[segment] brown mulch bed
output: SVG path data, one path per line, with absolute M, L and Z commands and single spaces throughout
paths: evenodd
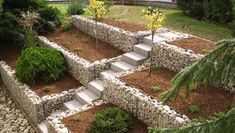
M 102 19 L 100 22 L 110 25 L 114 27 L 120 28 L 125 30 L 128 31 L 132 32 L 145 31 L 147 30 L 146 26 L 144 25 L 131 23 L 123 21 L 119 21 L 110 19 Z
M 54 33 L 50 34 L 46 36 L 49 40 L 53 41 L 62 46 L 66 48 L 70 51 L 76 53 L 77 55 L 82 57 L 93 62 L 93 61 L 100 60 L 106 58 L 110 58 L 115 57 L 119 55 L 123 54 L 123 52 L 119 50 L 104 42 L 100 41 L 99 40 L 98 47 L 97 49 L 96 46 L 96 40 L 88 35 L 78 30 L 75 29 L 77 28 L 73 28 L 68 31 L 64 32 L 59 29 Z
M 190 118 L 197 118 L 201 117 L 206 118 L 216 112 L 227 112 L 230 108 L 231 110 L 231 104 L 233 99 L 233 95 L 228 91 L 222 90 L 224 89 L 219 89 L 214 87 L 210 87 L 207 89 L 200 85 L 195 91 L 191 93 L 190 97 L 186 99 L 185 95 L 184 90 L 181 90 L 175 102 L 171 100 L 166 103 L 168 105 L 173 108 L 179 112 L 184 114 L 188 116 Z M 142 90 L 146 93 L 157 99 L 159 99 L 159 94 L 170 89 L 172 87 L 172 83 L 170 81 L 174 76 L 176 73 L 172 71 L 165 69 L 161 68 L 163 69 L 153 71 L 151 75 L 152 76 L 146 77 L 149 71 L 145 71 L 137 72 L 120 78 L 128 84 Z M 197 113 L 193 113 L 188 110 L 189 105 L 195 105 L 199 106 L 200 110 L 201 111 Z M 161 89 L 161 90 L 157 93 L 152 90 L 152 86 L 158 84 L 156 85 L 160 85 Z
M 115 107 L 114 105 L 110 104 L 102 104 L 104 105 L 97 106 L 84 112 L 79 113 L 65 118 L 62 121 L 63 125 L 64 123 L 66 127 L 67 127 L 74 133 L 89 133 L 92 125 L 92 121 L 95 114 L 97 112 L 105 108 L 111 107 Z M 132 117 L 133 122 L 134 126 L 133 129 L 128 133 L 147 133 L 147 126 L 139 120 L 131 115 Z M 81 121 L 79 122 L 75 120 L 74 121 L 74 117 L 78 114 L 81 119 Z
M 195 52 L 197 54 L 206 54 L 208 50 L 209 51 L 215 49 L 216 46 L 215 46 L 213 42 L 197 38 L 193 37 L 189 38 L 188 38 L 172 41 L 167 43 L 169 44 L 177 46 L 182 48 L 186 50 L 191 50 Z
M 54 82 L 50 83 L 38 82 L 34 84 L 32 84 L 31 83 L 30 88 L 33 90 L 41 97 L 47 95 L 58 93 L 64 91 L 66 91 L 72 89 L 77 88 L 83 85 L 79 82 L 69 74 L 67 73 L 65 74 L 58 80 Z
M 15 46 L 11 45 L 3 44 L 0 48 L 0 60 L 6 61 L 6 62 L 13 70 L 16 66 L 16 64 L 18 59 L 21 54 L 21 50 L 19 49 Z

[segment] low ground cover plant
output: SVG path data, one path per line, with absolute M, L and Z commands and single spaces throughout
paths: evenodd
M 128 132 L 128 130 L 132 128 L 132 121 L 129 115 L 129 114 L 119 107 L 112 107 L 114 108 L 109 108 L 102 110 L 95 115 L 93 119 L 91 133 L 124 133 Z
M 34 83 L 38 80 L 42 80 L 44 82 L 49 82 L 58 80 L 66 71 L 67 70 L 67 66 L 63 56 L 62 53 L 56 50 L 47 48 L 35 47 L 37 48 L 29 48 L 25 49 L 20 57 L 17 62 L 16 69 L 16 76 L 21 82 L 28 83 Z

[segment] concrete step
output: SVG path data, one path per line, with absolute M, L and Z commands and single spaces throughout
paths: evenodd
M 90 90 L 88 89 L 85 90 L 81 91 L 75 94 L 75 96 L 79 103 L 80 102 L 82 104 L 87 104 L 99 99 L 101 98 Z
M 111 69 L 116 72 L 120 72 L 129 70 L 134 68 L 135 67 L 123 61 L 119 61 L 117 62 L 111 63 Z
M 65 109 L 68 110 L 74 110 L 74 109 L 82 106 L 83 105 L 76 100 L 72 100 L 64 103 L 63 104 Z
M 133 47 L 133 51 L 146 57 L 150 57 L 150 52 L 152 48 L 152 46 L 145 44 L 137 44 L 139 45 L 134 45 Z
M 91 81 L 88 85 L 88 89 L 89 89 L 97 95 L 101 97 L 104 90 L 104 88 L 103 81 L 99 80 L 93 80 L 95 81 Z
M 153 41 L 153 43 L 157 43 L 167 40 L 165 38 L 157 35 L 155 35 Z M 145 44 L 153 46 L 152 45 L 152 36 L 150 35 L 151 36 L 144 37 L 143 42 Z
M 58 110 L 52 113 L 51 116 L 62 115 L 60 114 L 64 113 L 64 110 L 60 109 L 61 110 Z
M 48 133 L 48 129 L 47 124 L 48 124 L 46 120 L 42 122 L 43 123 L 38 124 L 38 128 L 40 133 Z
M 101 78 L 108 77 L 114 77 L 118 74 L 112 70 L 107 70 L 102 72 L 101 71 L 100 76 Z
M 160 36 L 168 40 L 174 40 L 180 38 L 184 37 L 183 36 L 183 33 L 182 35 L 171 32 L 162 32 L 164 33 L 159 33 L 159 37 Z
M 126 53 L 122 55 L 122 60 L 134 66 L 137 66 L 142 64 L 142 63 L 148 58 L 144 56 L 136 53 L 134 52 L 128 52 L 130 53 Z

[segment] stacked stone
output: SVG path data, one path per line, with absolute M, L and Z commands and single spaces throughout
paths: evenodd
M 60 109 L 63 108 L 63 103 L 67 102 L 68 101 L 73 100 L 75 96 L 75 92 L 76 93 L 78 92 L 87 89 L 83 86 L 81 86 L 81 87 L 68 90 L 69 91 L 63 91 L 60 93 L 48 95 L 42 97 L 42 99 L 44 103 L 44 110 L 45 114 L 44 114 L 46 117 L 50 115 L 51 113 L 55 112 L 55 111 Z
M 30 125 L 28 121 L 25 117 L 23 113 L 19 110 L 15 104 L 10 98 L 6 92 L 4 87 L 0 84 L 0 121 L 0 132 L 5 133 L 20 133 L 18 132 L 25 133 L 33 133 L 35 132 L 31 126 Z
M 49 133 L 71 133 L 71 131 L 63 124 L 62 123 L 62 119 L 67 117 L 78 113 L 83 112 L 90 109 L 96 107 L 94 106 L 98 106 L 105 103 L 101 100 L 98 100 L 98 101 L 88 104 L 85 105 L 81 107 L 76 108 L 73 110 L 66 111 L 58 115 L 49 116 L 47 119 L 48 125 Z
M 104 41 L 108 43 L 114 47 L 122 51 L 127 52 L 132 51 L 132 47 L 133 45 L 138 43 L 138 39 L 140 42 L 142 38 L 142 41 L 144 36 L 150 35 L 150 32 L 144 32 L 144 31 L 136 33 L 129 32 L 119 28 L 113 27 L 103 23 L 98 22 L 97 25 L 97 35 L 98 39 Z M 72 16 L 73 24 L 75 27 L 93 37 L 95 37 L 95 23 L 94 21 L 87 18 L 81 16 L 75 15 L 76 16 Z
M 166 105 L 164 105 L 160 102 L 148 95 L 141 91 L 135 88 L 128 86 L 123 82 L 116 78 L 105 77 L 104 81 L 106 89 L 104 92 L 103 97 L 104 101 L 112 103 L 121 107 L 129 111 L 130 112 L 139 119 L 145 123 L 150 126 L 159 127 L 172 127 L 181 126 L 186 124 L 189 122 L 189 118 L 184 115 L 182 115 L 178 113 Z
M 183 49 L 173 45 L 170 45 L 164 42 L 160 42 L 162 43 L 155 43 L 153 49 L 153 64 L 155 64 L 159 66 L 162 66 L 169 69 L 177 72 L 190 65 L 194 62 L 198 60 L 203 57 L 203 55 L 197 54 L 195 54 L 190 50 L 187 51 Z
M 3 83 L 7 88 L 10 94 L 27 114 L 30 118 L 33 123 L 34 121 L 34 124 L 41 121 L 45 118 L 44 116 L 43 103 L 41 99 L 35 92 L 30 89 L 30 87 L 25 84 L 20 83 L 15 77 L 15 71 L 10 68 L 5 62 L 1 61 L 0 62 L 0 70 L 1 76 Z

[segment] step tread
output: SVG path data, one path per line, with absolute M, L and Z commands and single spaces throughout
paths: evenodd
M 66 108 L 69 108 L 67 109 L 72 110 L 78 107 L 81 107 L 82 105 L 79 101 L 75 100 L 71 100 L 71 101 L 66 102 L 65 101 L 64 106 L 66 106 Z
M 42 133 L 48 133 L 47 122 L 48 121 L 45 121 L 41 122 L 39 125 L 38 123 L 38 127 Z
M 91 91 L 92 90 L 87 89 L 82 91 L 81 91 L 75 94 L 77 95 L 85 101 L 87 102 L 91 102 L 100 98 L 100 97 Z
M 99 80 L 93 80 L 95 81 L 91 81 L 89 84 L 95 87 L 100 91 L 102 91 L 100 92 L 104 91 L 104 86 L 103 81 Z
M 165 33 L 161 33 L 158 35 L 165 37 L 163 38 L 172 39 L 176 39 L 182 37 L 182 35 L 176 34 L 172 32 L 167 32 Z
M 123 55 L 128 57 L 137 61 L 140 60 L 142 60 L 148 58 L 144 56 L 134 52 L 131 52 L 127 53 L 123 54 Z
M 134 66 L 124 61 L 120 61 L 116 62 L 110 64 L 112 65 L 116 65 L 115 66 L 120 68 L 125 71 L 126 70 L 133 69 L 134 67 Z
M 152 46 L 145 44 L 138 44 L 133 46 L 141 49 L 142 49 L 146 51 L 151 51 L 152 47 Z
M 108 70 L 101 72 L 101 75 L 107 76 L 111 76 L 115 77 L 116 76 L 116 72 L 115 72 L 112 70 Z
M 158 42 L 165 41 L 165 38 L 158 35 L 155 35 L 153 41 L 154 42 Z M 146 40 L 152 41 L 152 36 L 150 35 L 151 36 L 144 37 L 144 42 L 146 38 Z

